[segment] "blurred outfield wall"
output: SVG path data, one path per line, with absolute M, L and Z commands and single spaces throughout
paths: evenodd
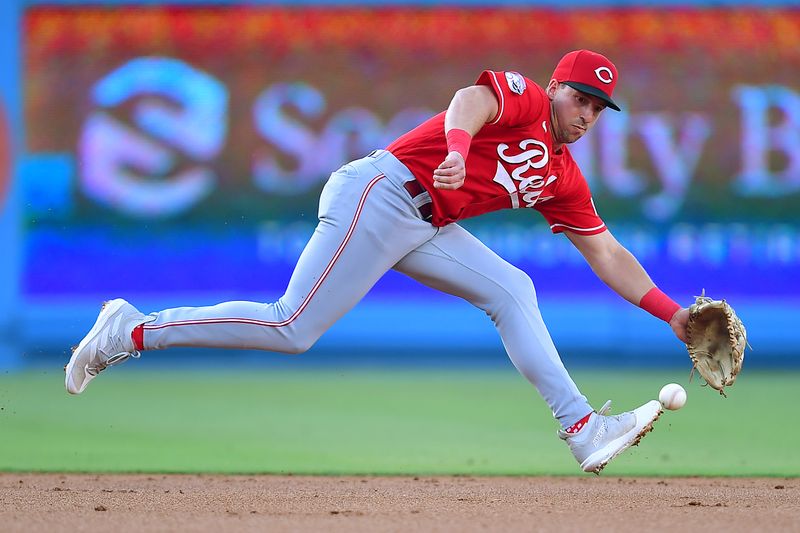
M 634 252 L 661 287 L 685 304 L 704 287 L 711 296 L 729 298 L 746 321 L 758 356 L 791 365 L 798 347 L 800 235 L 797 217 L 800 182 L 800 10 L 789 1 L 696 3 L 577 2 L 567 9 L 554 2 L 461 5 L 436 3 L 190 2 L 6 2 L 2 6 L 0 71 L 18 164 L 0 219 L 6 257 L 0 272 L 0 321 L 10 339 L 32 354 L 75 343 L 91 324 L 101 300 L 122 295 L 146 311 L 169 306 L 209 304 L 228 299 L 270 301 L 278 297 L 315 222 L 317 196 L 329 173 L 346 161 L 387 145 L 393 138 L 444 108 L 456 89 L 471 84 L 484 68 L 515 70 L 544 85 L 562 53 L 585 46 L 608 54 L 619 67 L 621 80 L 615 95 L 624 112 L 605 112 L 596 129 L 571 148 L 592 187 L 597 208 L 617 237 Z M 463 223 L 493 249 L 534 277 L 546 321 L 562 351 L 606 351 L 612 348 L 680 351 L 666 325 L 622 301 L 599 282 L 563 236 L 552 236 L 538 213 L 508 211 Z M 322 348 L 501 348 L 488 319 L 469 306 L 390 273 L 357 308 L 320 341 Z

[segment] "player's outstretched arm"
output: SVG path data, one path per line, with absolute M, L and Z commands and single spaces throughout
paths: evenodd
M 686 342 L 686 327 L 688 320 L 688 309 L 681 308 L 661 293 L 661 297 L 669 302 L 666 306 L 657 302 L 653 305 L 645 305 L 645 297 L 655 289 L 659 293 L 650 277 L 635 257 L 615 239 L 610 232 L 607 230 L 597 235 L 582 235 L 568 231 L 564 233 L 581 253 L 599 278 L 622 297 L 635 305 L 640 306 L 669 323 L 675 334 L 682 342 Z
M 445 159 L 434 172 L 434 187 L 447 190 L 455 190 L 462 186 L 466 178 L 466 161 L 472 137 L 490 120 L 494 118 L 498 111 L 498 102 L 492 90 L 484 86 L 471 86 L 458 90 L 452 99 L 445 115 L 445 131 L 448 147 L 448 153 Z

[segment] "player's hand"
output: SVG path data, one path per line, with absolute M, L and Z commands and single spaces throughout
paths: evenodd
M 689 308 L 681 308 L 674 314 L 669 323 L 676 336 L 684 343 L 688 342 L 687 328 L 689 317 Z
M 445 159 L 434 172 L 433 179 L 434 188 L 448 190 L 454 190 L 460 188 L 464 183 L 466 177 L 465 162 L 461 154 L 457 152 L 450 152 Z

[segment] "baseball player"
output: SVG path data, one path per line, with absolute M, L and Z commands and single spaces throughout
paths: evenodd
M 384 273 L 393 268 L 431 287 L 465 299 L 489 314 L 514 365 L 539 391 L 561 426 L 560 434 L 585 472 L 599 472 L 610 460 L 643 437 L 662 412 L 657 400 L 617 416 L 607 415 L 610 402 L 595 412 L 566 371 L 539 312 L 534 285 L 530 277 L 498 256 L 456 223 L 462 219 L 501 209 L 535 209 L 544 216 L 554 233 L 564 233 L 581 253 L 599 278 L 624 298 L 670 324 L 677 337 L 685 342 L 688 312 L 657 288 L 635 258 L 613 237 L 596 210 L 587 184 L 567 147 L 592 128 L 605 107 L 620 110 L 611 98 L 618 79 L 616 66 L 601 54 L 581 49 L 564 55 L 544 89 L 515 71 L 483 71 L 474 85 L 456 91 L 447 109 L 394 141 L 386 148 L 344 165 L 331 175 L 320 196 L 318 226 L 299 259 L 284 295 L 274 303 L 234 301 L 207 307 L 180 307 L 144 315 L 122 298 L 106 302 L 94 326 L 75 349 L 66 368 L 66 390 L 77 395 L 103 370 L 146 351 L 181 346 L 254 349 L 297 354 L 308 350 L 329 327 L 357 303 Z

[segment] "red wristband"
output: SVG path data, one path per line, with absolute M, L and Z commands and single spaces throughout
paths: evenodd
M 465 161 L 467 158 L 472 137 L 468 132 L 462 129 L 454 128 L 447 132 L 446 136 L 447 142 L 448 153 L 455 151 L 461 154 Z
M 646 311 L 668 323 L 675 313 L 682 307 L 670 298 L 657 287 L 653 287 L 640 300 L 639 306 Z

